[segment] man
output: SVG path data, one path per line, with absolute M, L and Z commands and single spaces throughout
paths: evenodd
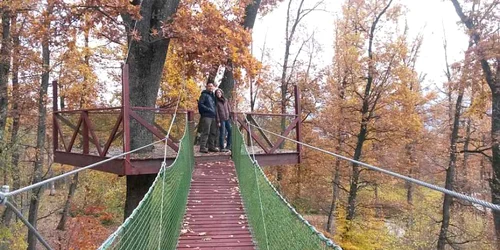
M 216 146 L 217 129 L 216 116 L 216 101 L 214 93 L 215 87 L 213 82 L 209 81 L 206 85 L 206 90 L 202 91 L 198 102 L 198 106 L 199 112 L 201 117 L 199 127 L 201 132 L 200 141 L 200 153 L 219 152 L 219 150 Z

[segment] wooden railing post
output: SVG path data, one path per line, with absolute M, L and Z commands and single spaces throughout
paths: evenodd
M 295 114 L 297 119 L 298 117 L 296 128 L 296 140 L 299 142 L 303 141 L 302 140 L 301 132 L 302 128 L 302 123 L 301 112 L 302 114 L 301 107 L 301 102 L 300 89 L 298 85 L 294 85 L 295 103 Z M 299 163 L 301 163 L 301 157 L 302 145 L 298 143 L 297 142 L 298 162 Z
M 56 117 L 58 109 L 58 101 L 57 103 L 58 97 L 58 85 L 56 80 L 55 79 L 52 83 L 53 93 L 53 107 L 52 112 L 53 110 L 52 117 L 53 126 L 52 130 L 53 148 L 54 154 L 58 149 L 58 130 L 59 130 L 57 121 L 57 117 Z
M 122 70 L 122 101 L 123 123 L 123 151 L 128 153 L 131 149 L 130 134 L 130 107 L 129 84 L 129 68 L 128 64 L 124 64 Z M 130 163 L 130 153 L 125 156 L 124 166 L 125 170 L 125 174 L 129 173 L 131 168 Z
M 89 126 L 87 122 L 88 118 L 88 111 L 82 111 L 81 114 L 83 128 L 82 132 L 83 136 L 83 153 L 84 155 L 88 155 L 89 153 Z
M 194 139 L 196 136 L 195 126 L 194 119 L 194 111 L 192 110 L 188 110 L 186 115 L 187 115 L 188 126 L 189 132 L 191 136 L 191 144 L 194 145 Z

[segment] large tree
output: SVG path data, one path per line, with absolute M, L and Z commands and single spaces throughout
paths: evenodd
M 55 1 L 48 1 L 46 7 L 45 5 L 41 16 L 42 20 L 41 25 L 42 30 L 40 39 L 42 52 L 42 69 L 41 82 L 38 99 L 38 109 L 36 143 L 36 151 L 33 174 L 32 183 L 37 183 L 43 180 L 43 169 L 44 157 L 43 150 L 45 146 L 46 132 L 46 120 L 47 112 L 46 105 L 47 93 L 49 84 L 50 64 L 50 44 L 51 16 L 56 4 Z M 32 190 L 30 202 L 28 221 L 36 228 L 38 219 L 38 211 L 43 191 L 43 187 L 39 187 Z M 28 250 L 35 250 L 37 241 L 35 234 L 30 230 L 28 233 Z
M 492 161 L 493 175 L 490 180 L 491 196 L 493 204 L 500 204 L 500 48 L 498 45 L 500 38 L 498 34 L 498 23 L 500 22 L 498 14 L 498 9 L 500 1 L 496 0 L 485 1 L 483 2 L 467 0 L 461 3 L 457 0 L 451 0 L 456 12 L 460 19 L 461 23 L 465 26 L 471 45 L 469 50 L 476 58 L 476 62 L 479 63 L 483 72 L 484 79 L 491 91 L 491 97 L 492 112 L 491 117 Z M 495 230 L 498 247 L 500 247 L 500 211 L 493 211 Z M 468 7 L 467 11 L 464 7 Z
M 12 9 L 6 4 L 0 4 L 0 11 L 2 27 L 2 37 L 0 45 L 0 154 L 2 153 L 4 146 L 4 132 L 6 125 L 7 118 L 8 98 L 7 83 L 8 85 L 8 75 L 10 70 L 11 54 L 11 31 L 10 33 Z M 7 177 L 7 173 L 5 167 L 1 167 L 4 169 L 4 184 L 6 184 Z M 2 166 L 4 161 L 0 160 L 0 166 Z
M 240 25 L 246 30 L 251 31 L 254 27 L 258 12 L 261 10 L 265 12 L 274 7 L 275 5 L 284 0 L 248 0 L 246 7 L 245 5 L 244 17 Z M 219 87 L 223 90 L 226 96 L 231 100 L 235 84 L 233 68 L 233 61 L 229 59 L 227 62 L 223 77 L 221 83 Z
M 368 45 L 367 50 L 366 83 L 364 87 L 364 91 L 360 94 L 362 101 L 360 112 L 361 117 L 360 128 L 357 136 L 357 140 L 353 156 L 354 160 L 361 160 L 363 146 L 368 137 L 369 131 L 369 123 L 375 118 L 375 110 L 382 94 L 382 86 L 386 85 L 388 80 L 387 78 L 377 78 L 377 70 L 381 70 L 376 68 L 377 62 L 373 55 L 377 53 L 377 47 L 374 46 L 376 31 L 380 29 L 381 19 L 392 4 L 392 0 L 384 1 L 384 4 L 378 8 L 375 7 L 372 20 L 367 22 L 368 26 L 362 29 L 366 34 Z M 360 169 L 358 163 L 352 163 L 352 177 L 350 183 L 348 202 L 347 220 L 353 220 L 355 215 L 356 201 L 360 183 Z M 392 60 L 390 58 L 385 70 L 384 75 L 389 75 L 392 67 Z
M 170 23 L 179 5 L 179 0 L 154 0 L 152 1 L 143 1 L 140 5 L 140 12 L 141 18 L 137 20 L 129 13 L 122 14 L 128 36 L 128 53 L 126 63 L 129 65 L 130 106 L 154 107 L 158 93 L 163 70 L 166 59 L 170 39 L 166 36 L 158 37 L 157 32 L 162 30 L 163 25 Z M 125 208 L 125 217 L 128 217 L 138 204 L 148 190 L 153 182 L 155 175 L 129 175 L 127 178 L 127 190 Z M 151 142 L 153 138 L 138 122 L 131 122 L 131 126 L 130 130 L 131 136 L 131 150 L 145 145 Z M 152 117 L 146 117 L 148 120 Z

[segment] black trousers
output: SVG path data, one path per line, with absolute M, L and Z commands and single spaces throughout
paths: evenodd
M 218 126 L 217 128 L 216 118 L 202 117 L 200 120 L 200 130 L 201 134 L 200 139 L 200 149 L 206 149 L 208 145 L 209 150 L 210 149 L 215 148 L 217 144 L 216 145 L 217 138 L 217 134 Z

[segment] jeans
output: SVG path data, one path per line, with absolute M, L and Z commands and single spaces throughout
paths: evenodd
M 207 148 L 212 149 L 216 147 L 217 128 L 216 119 L 214 118 L 206 117 L 202 117 L 200 120 L 200 130 L 201 134 L 200 139 L 200 149 L 205 149 Z
M 219 128 L 219 141 L 220 149 L 221 149 L 225 148 L 230 149 L 231 145 L 232 135 L 232 131 L 230 119 L 225 121 L 221 121 L 221 125 Z M 226 134 L 227 131 L 227 145 L 228 146 L 224 147 L 224 141 Z

